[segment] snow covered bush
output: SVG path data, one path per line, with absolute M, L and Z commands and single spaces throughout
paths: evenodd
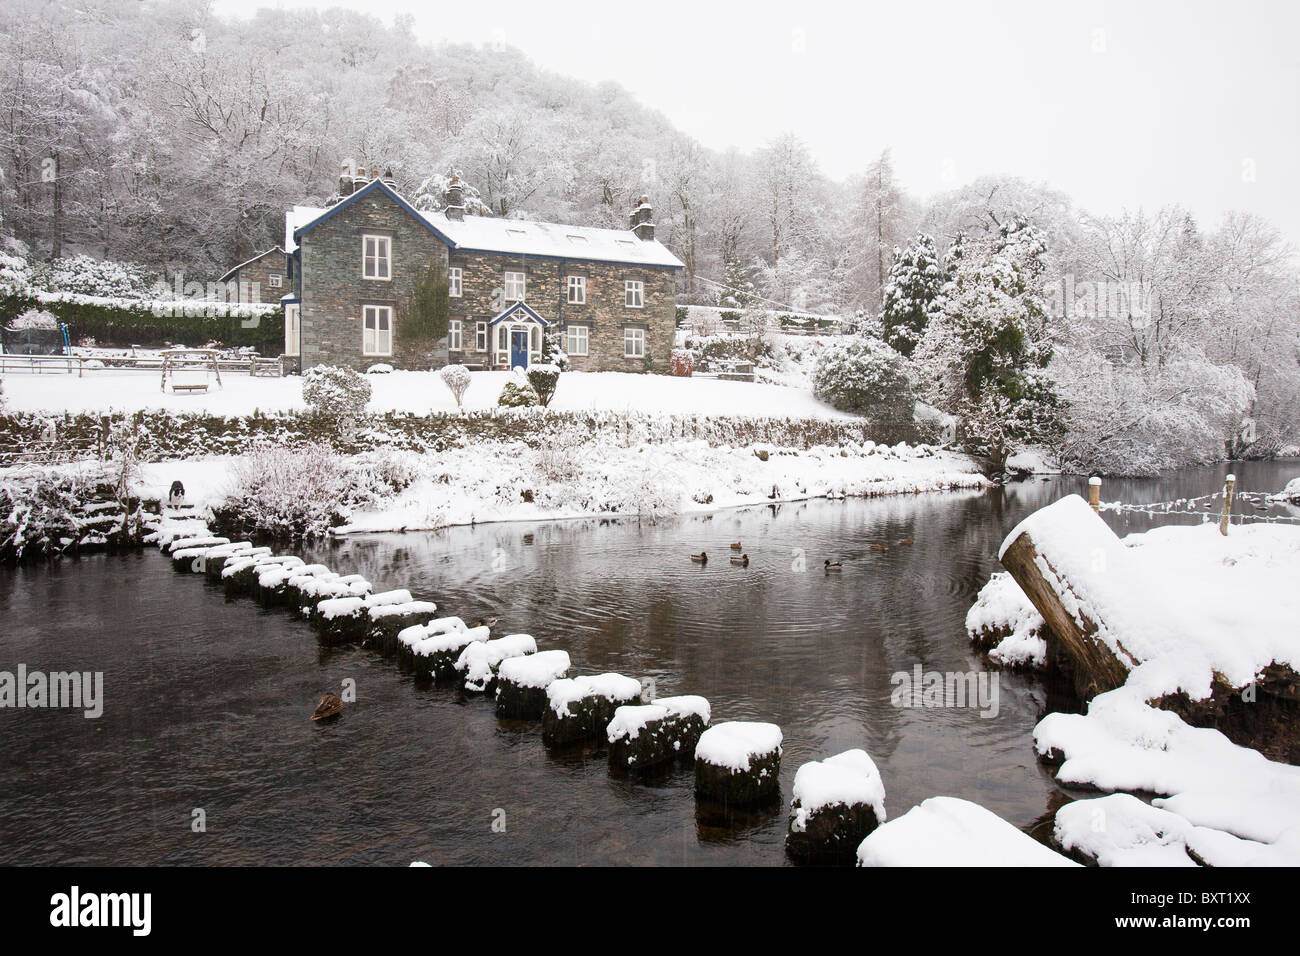
M 691 377 L 693 373 L 694 362 L 691 352 L 683 348 L 674 348 L 671 353 L 669 367 L 670 375 L 681 377 Z
M 74 257 L 55 260 L 50 266 L 49 285 L 52 290 L 71 293 L 101 297 L 144 299 L 152 297 L 154 293 L 151 287 L 152 278 L 144 268 L 136 264 L 106 260 L 98 260 L 82 254 Z
M 501 407 L 532 407 L 540 404 L 540 400 L 530 384 L 514 382 L 507 382 L 502 388 L 496 404 Z
M 346 520 L 353 480 L 345 459 L 325 445 L 313 444 L 298 448 L 279 446 L 258 447 L 235 460 L 231 471 L 232 485 L 224 501 L 214 508 L 214 518 L 218 527 L 239 535 L 263 534 L 278 538 L 309 538 L 323 535 Z
M 30 288 L 32 277 L 31 268 L 25 258 L 5 252 L 0 252 L 0 294 L 9 294 L 26 292 Z
M 560 368 L 554 365 L 538 363 L 529 367 L 526 373 L 526 378 L 536 395 L 541 406 L 547 407 L 553 399 L 561 372 Z
M 332 366 L 318 365 L 304 373 L 302 388 L 303 399 L 312 411 L 319 415 L 337 418 L 352 418 L 362 414 L 372 395 L 372 386 L 363 376 L 351 368 Z
M 819 356 L 813 375 L 814 396 L 838 409 L 862 414 L 877 425 L 893 428 L 910 426 L 913 418 L 915 399 L 902 356 L 882 341 L 865 337 L 854 337 L 843 343 L 829 346 Z
M 471 374 L 465 366 L 457 364 L 444 366 L 439 373 L 441 379 L 455 398 L 457 407 L 462 407 L 463 397 L 471 382 Z
M 366 370 L 366 374 L 370 375 L 389 374 L 394 370 L 392 365 L 385 363 L 379 363 L 369 366 Z
M 59 328 L 60 323 L 58 317 L 47 310 L 35 309 L 28 309 L 14 318 L 9 324 L 10 329 L 32 329 L 55 330 Z
M 542 363 L 553 365 L 562 371 L 567 370 L 569 366 L 569 358 L 563 347 L 563 331 L 550 331 L 543 335 Z
M 884 289 L 880 319 L 882 338 L 892 347 L 905 357 L 911 355 L 937 307 L 937 301 L 945 279 L 932 236 L 920 233 L 903 249 L 895 249 L 895 258 Z

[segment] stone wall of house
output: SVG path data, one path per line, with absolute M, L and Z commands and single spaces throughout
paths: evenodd
M 476 323 L 489 321 L 509 303 L 504 300 L 505 272 L 525 272 L 525 302 L 557 330 L 571 323 L 588 326 L 589 346 L 588 356 L 570 356 L 574 370 L 643 371 L 648 367 L 644 358 L 624 358 L 624 330 L 631 325 L 646 331 L 646 351 L 656 371 L 666 371 L 674 340 L 675 318 L 675 278 L 673 270 L 603 262 L 550 259 L 452 251 L 448 265 L 462 270 L 462 296 L 451 299 L 450 317 L 463 323 L 463 350 L 451 353 L 451 361 L 487 365 L 491 352 L 477 349 Z M 582 304 L 566 302 L 569 275 L 586 277 L 586 301 Z M 626 280 L 641 281 L 644 285 L 643 307 L 633 308 L 626 306 Z
M 303 281 L 301 298 L 302 366 L 305 370 L 319 364 L 350 366 L 359 370 L 383 363 L 405 368 L 430 368 L 447 364 L 446 342 L 410 341 L 400 333 L 403 313 L 416 283 L 438 259 L 446 262 L 447 246 L 387 196 L 377 190 L 358 199 L 300 238 Z M 393 308 L 392 356 L 362 355 L 362 306 L 385 305 Z M 363 235 L 385 235 L 391 238 L 391 278 L 385 281 L 363 277 Z
M 230 291 L 230 300 L 242 302 L 278 304 L 283 296 L 291 290 L 286 274 L 286 257 L 282 250 L 277 248 L 238 268 L 227 281 Z M 279 278 L 280 286 L 275 288 L 272 284 L 272 276 Z

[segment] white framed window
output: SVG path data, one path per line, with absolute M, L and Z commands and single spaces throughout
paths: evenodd
M 289 356 L 299 356 L 300 329 L 300 304 L 285 304 L 285 354 Z
M 448 270 L 449 297 L 462 297 L 463 270 L 459 267 L 453 267 Z
M 588 353 L 589 331 L 588 327 L 584 325 L 571 325 L 567 327 L 566 348 L 567 354 L 577 356 L 586 356 Z
M 504 275 L 504 292 L 505 300 L 509 302 L 524 301 L 526 290 L 526 273 L 506 271 Z
M 387 236 L 369 235 L 363 235 L 363 278 L 386 281 L 391 279 L 391 238 Z
M 456 351 L 462 350 L 463 340 L 462 322 L 459 320 L 449 320 L 448 337 L 448 344 L 449 350 Z
M 508 327 L 503 323 L 498 327 L 497 342 L 497 349 L 501 352 L 505 352 L 509 349 Z
M 392 352 L 392 320 L 393 310 L 391 306 L 365 305 L 363 309 L 363 356 L 390 356 Z
M 639 308 L 643 307 L 644 301 L 644 282 L 637 280 L 625 280 L 625 305 L 630 308 Z
M 566 302 L 574 304 L 585 304 L 586 282 L 586 276 L 569 275 L 566 284 L 567 289 Z
M 530 353 L 539 354 L 541 350 L 541 331 L 539 326 L 535 325 L 531 327 L 529 336 L 530 348 Z
M 282 276 L 279 274 L 268 274 L 268 283 L 269 287 L 278 289 L 282 287 Z
M 645 330 L 641 328 L 627 327 L 624 331 L 624 356 L 631 358 L 643 358 L 645 353 Z
M 488 349 L 488 322 L 481 321 L 476 323 L 475 340 L 475 349 L 479 352 L 486 352 Z

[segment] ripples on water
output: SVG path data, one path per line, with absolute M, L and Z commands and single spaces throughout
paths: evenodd
M 613 778 L 595 749 L 547 753 L 536 724 L 497 721 L 489 701 L 419 684 L 367 650 L 321 650 L 308 627 L 172 570 L 157 554 L 89 558 L 57 567 L 0 571 L 0 668 L 104 670 L 105 715 L 97 721 L 57 711 L 0 711 L 0 863 L 322 863 L 780 864 L 786 820 L 784 805 L 722 822 L 696 810 L 689 768 L 646 782 Z M 866 747 L 883 772 L 891 818 L 936 793 L 967 797 L 1026 827 L 1060 795 L 1033 757 L 1030 734 L 1045 707 L 1045 691 L 1034 677 L 1002 673 L 998 717 L 984 720 L 975 709 L 907 710 L 890 706 L 891 674 L 912 669 L 963 671 L 984 666 L 963 635 L 964 614 L 996 563 L 996 547 L 1015 521 L 1084 481 L 1067 478 L 1023 483 L 992 492 L 812 502 L 652 522 L 579 521 L 488 525 L 429 534 L 347 538 L 304 554 L 344 572 L 362 572 L 379 588 L 406 587 L 462 617 L 497 616 L 497 633 L 524 632 L 571 654 L 574 674 L 614 670 L 655 680 L 658 694 L 697 693 L 710 698 L 716 719 L 771 720 L 784 729 L 783 802 L 798 764 L 850 747 Z M 1102 497 L 1142 502 L 1209 492 L 1221 481 L 1223 468 L 1202 469 L 1154 482 L 1108 482 Z M 360 699 L 330 726 L 307 720 L 317 696 L 354 678 Z M 1242 490 L 1279 488 L 1296 468 L 1283 464 L 1237 466 Z M 1150 518 L 1111 515 L 1120 533 L 1149 527 Z M 731 567 L 729 544 L 741 540 L 749 568 Z M 195 807 L 206 810 L 207 833 L 189 828 Z M 843 572 L 824 574 L 827 557 L 844 562 Z M 497 809 L 505 811 L 506 832 L 491 829 Z M 712 559 L 702 568 L 687 557 L 703 549 Z

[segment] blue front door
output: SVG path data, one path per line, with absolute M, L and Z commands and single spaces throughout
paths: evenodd
M 528 346 L 529 334 L 527 330 L 511 330 L 510 368 L 519 367 L 528 368 L 529 350 Z

